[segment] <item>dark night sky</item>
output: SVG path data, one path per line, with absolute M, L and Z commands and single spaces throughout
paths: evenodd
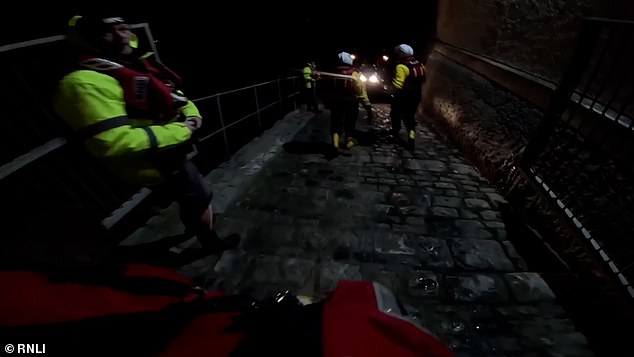
M 315 59 L 319 67 L 325 69 L 341 50 L 359 53 L 378 54 L 403 42 L 411 44 L 417 53 L 423 52 L 434 27 L 435 9 L 432 4 L 426 9 L 422 7 L 435 1 L 420 1 L 418 11 L 406 11 L 402 20 L 382 8 L 357 6 L 329 7 L 324 3 L 301 3 L 292 7 L 271 7 L 271 3 L 256 5 L 247 5 L 243 2 L 224 3 L 222 11 L 213 9 L 221 6 L 215 3 L 206 4 L 206 9 L 201 9 L 202 3 L 186 7 L 186 2 L 177 1 L 178 7 L 112 11 L 113 14 L 122 14 L 133 22 L 148 22 L 158 43 L 158 49 L 162 60 L 182 74 L 190 90 L 190 96 L 195 97 L 275 78 L 301 66 L 306 60 Z M 62 33 L 67 19 L 73 14 L 81 11 L 94 3 L 81 6 L 60 6 L 45 8 L 39 7 L 35 13 L 25 5 L 22 11 L 16 8 L 17 15 L 10 21 L 0 22 L 0 45 Z M 22 16 L 30 21 L 18 21 Z

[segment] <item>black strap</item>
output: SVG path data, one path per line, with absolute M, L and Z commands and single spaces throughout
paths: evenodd
M 88 126 L 79 130 L 79 136 L 84 139 L 91 138 L 98 134 L 121 126 L 130 125 L 130 119 L 126 116 L 121 116 L 103 120 L 97 123 Z M 156 149 L 158 146 L 158 141 L 156 136 L 154 132 L 148 127 L 142 127 L 148 136 L 150 144 L 150 149 Z
M 79 130 L 79 134 L 82 138 L 87 139 L 93 137 L 98 134 L 115 128 L 130 124 L 130 119 L 126 116 L 120 116 L 107 119 L 101 121 L 88 126 Z
M 143 127 L 149 138 L 150 144 L 150 149 L 156 149 L 158 146 L 158 142 L 155 134 L 150 127 Z

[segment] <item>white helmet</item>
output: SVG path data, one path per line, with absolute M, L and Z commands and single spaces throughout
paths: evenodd
M 399 44 L 394 50 L 396 56 L 401 58 L 404 57 L 413 56 L 414 52 L 411 46 L 410 46 L 406 44 Z
M 338 54 L 338 57 L 341 62 L 348 65 L 352 65 L 353 64 L 353 60 L 350 54 L 346 52 L 342 52 Z

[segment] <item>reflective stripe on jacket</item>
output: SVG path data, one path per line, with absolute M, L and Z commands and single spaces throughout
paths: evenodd
M 309 66 L 307 66 L 303 68 L 303 76 L 305 88 L 312 88 L 315 81 L 315 80 L 312 75 L 312 68 Z
M 366 84 L 361 80 L 361 73 L 357 70 L 355 70 L 352 74 L 359 88 L 359 91 L 357 95 L 358 100 L 365 105 L 370 103 L 369 98 L 367 92 Z

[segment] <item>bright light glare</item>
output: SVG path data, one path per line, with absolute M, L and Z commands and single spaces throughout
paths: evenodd
M 372 83 L 377 83 L 378 81 L 378 80 L 377 76 L 373 74 L 373 75 L 370 76 L 369 81 Z
M 363 82 L 365 82 L 369 79 L 364 75 L 363 74 L 360 76 L 360 80 Z
M 356 56 L 353 54 L 350 55 L 350 56 L 353 60 L 356 59 Z
M 389 57 L 385 55 L 381 58 L 385 61 L 388 61 L 389 59 Z

